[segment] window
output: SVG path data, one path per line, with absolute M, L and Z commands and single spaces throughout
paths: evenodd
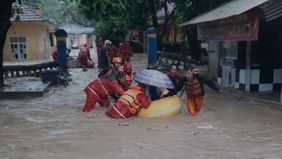
M 235 42 L 225 41 L 223 45 L 223 54 L 222 54 L 224 58 L 233 60 L 237 60 L 237 43 Z
M 27 59 L 26 42 L 26 38 L 24 37 L 11 37 L 10 40 L 12 55 L 13 59 L 19 60 L 22 59 Z

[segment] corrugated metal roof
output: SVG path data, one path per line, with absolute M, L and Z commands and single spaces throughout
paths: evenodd
M 217 20 L 230 17 L 232 16 L 241 14 L 245 12 L 263 4 L 270 0 L 234 0 L 221 6 L 213 10 L 198 16 L 180 25 L 180 26 L 184 26 L 188 25 L 195 24 Z
M 43 15 L 44 13 L 42 11 L 34 9 L 26 5 L 20 5 L 15 3 L 14 2 L 13 7 L 17 7 L 22 8 L 23 12 L 23 14 L 19 14 L 19 17 L 20 21 L 26 22 L 35 21 L 41 21 L 48 22 L 52 23 L 48 17 Z M 15 14 L 12 18 L 11 16 L 11 21 L 15 21 L 16 16 Z
M 65 30 L 68 34 L 86 34 L 93 33 L 95 30 L 95 28 L 91 27 L 86 27 L 76 24 L 70 24 L 68 25 L 64 25 L 59 28 L 61 28 Z
M 261 7 L 263 10 L 265 18 L 266 21 L 268 22 L 280 17 L 282 17 L 282 1 L 280 0 L 274 0 L 270 1 L 261 6 Z

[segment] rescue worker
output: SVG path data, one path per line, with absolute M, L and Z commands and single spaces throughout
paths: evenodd
M 110 61 L 108 55 L 109 48 L 112 43 L 110 42 L 112 41 L 106 40 L 105 43 L 104 47 L 102 49 L 100 54 L 99 55 L 99 60 L 101 60 L 97 63 L 99 63 L 99 69 L 101 70 L 108 69 L 110 66 Z
M 100 37 L 96 43 L 97 53 L 98 61 L 98 65 L 99 69 L 101 64 L 99 63 L 101 62 L 100 57 L 101 51 L 104 46 L 104 43 L 102 37 Z
M 122 65 L 122 61 L 121 57 L 114 57 L 113 59 L 112 66 L 113 64 L 112 70 L 115 72 L 121 71 L 120 68 Z
M 111 64 L 113 62 L 113 58 L 118 57 L 118 53 L 119 49 L 114 45 L 112 44 L 109 48 L 108 54 Z
M 80 49 L 84 52 L 86 52 L 84 53 L 88 56 L 86 57 L 91 60 L 90 51 L 89 46 L 87 44 L 83 44 L 85 45 Z
M 194 71 L 193 72 L 194 67 L 190 64 L 186 64 L 184 67 L 184 75 L 183 82 L 186 92 L 187 97 L 186 98 L 186 103 L 188 111 L 191 116 L 194 116 L 198 114 L 201 109 L 203 103 L 204 93 L 204 89 L 203 84 L 207 84 L 211 89 L 215 90 L 219 93 L 222 93 L 222 90 L 217 86 L 215 82 L 211 81 L 200 75 Z
M 87 67 L 88 56 L 86 50 L 81 49 L 78 56 L 78 60 L 82 66 L 83 67 Z
M 99 73 L 98 77 L 100 77 L 109 76 L 109 75 L 118 73 L 119 71 L 123 72 L 124 71 L 120 69 L 121 65 L 122 65 L 122 61 L 120 57 L 114 57 L 113 59 L 112 66 L 105 69 L 101 72 Z
M 148 108 L 151 103 L 150 99 L 146 96 L 145 92 L 145 87 L 144 85 L 139 83 L 138 85 L 133 86 L 122 95 L 117 101 L 114 106 L 112 106 L 107 110 L 106 115 L 107 115 L 112 118 L 117 119 L 125 119 L 135 115 L 139 112 L 141 108 Z
M 108 97 L 110 96 L 114 96 L 116 95 L 121 96 L 125 91 L 121 85 L 120 83 L 124 80 L 124 74 L 121 72 L 120 72 L 115 79 L 111 79 L 111 77 L 107 77 L 99 78 L 95 80 L 88 84 L 88 85 L 84 90 L 86 94 L 87 97 L 86 102 L 83 109 L 84 112 L 89 112 L 93 110 L 98 102 L 100 105 L 101 106 L 109 106 L 110 104 Z
M 123 66 L 123 71 L 125 74 L 125 82 L 128 88 L 130 88 L 131 84 L 132 84 L 135 73 L 135 71 L 133 71 L 132 66 L 129 62 L 125 62 Z
M 90 55 L 90 51 L 88 46 L 87 45 L 86 43 L 81 49 L 79 53 L 79 55 L 78 59 L 82 66 L 85 68 L 87 67 L 88 68 L 94 68 L 95 66 L 95 64 L 93 60 L 91 59 Z
M 121 43 L 119 47 L 119 52 L 121 56 L 124 61 L 130 62 L 130 58 L 132 57 L 132 48 L 128 42 L 125 41 Z

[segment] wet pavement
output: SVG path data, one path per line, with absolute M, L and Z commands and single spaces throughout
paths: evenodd
M 17 100 L 0 100 L 0 159 L 91 159 L 95 158 L 116 159 L 137 159 L 141 158 L 160 159 L 182 158 L 197 159 L 248 159 L 280 159 L 282 155 L 282 111 L 273 107 L 282 107 L 278 104 L 250 100 L 226 94 L 218 94 L 208 89 L 202 110 L 197 117 L 188 117 L 186 107 L 183 105 L 181 114 L 177 116 L 168 118 L 134 118 L 123 120 L 113 120 L 104 115 L 106 108 L 98 107 L 91 113 L 80 112 L 85 101 L 83 90 L 88 83 L 97 77 L 97 69 L 91 69 L 84 73 L 81 69 L 71 69 L 72 80 L 66 88 L 64 86 L 50 87 L 44 96 L 37 98 L 28 98 Z M 134 56 L 133 65 L 139 70 L 146 65 L 146 57 L 141 54 Z

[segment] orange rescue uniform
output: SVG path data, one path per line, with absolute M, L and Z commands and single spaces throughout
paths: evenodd
M 196 116 L 194 115 L 198 114 L 202 107 L 204 95 L 204 89 L 203 84 L 207 84 L 210 88 L 215 90 L 218 92 L 220 92 L 220 88 L 212 81 L 205 78 L 196 73 L 194 73 L 194 76 L 192 80 L 190 81 L 186 79 L 185 80 L 185 88 L 187 96 L 186 99 L 187 110 L 191 116 Z
M 128 42 L 125 42 L 121 43 L 119 47 L 119 51 L 123 59 L 124 60 L 128 62 L 130 62 L 130 58 L 132 55 L 132 48 Z
M 123 119 L 128 118 L 135 115 L 139 112 L 141 108 L 147 108 L 151 103 L 150 99 L 145 95 L 143 87 L 137 85 L 132 87 L 123 94 L 118 100 L 115 104 L 114 106 L 110 107 L 106 114 L 107 115 L 110 117 L 117 119 Z

